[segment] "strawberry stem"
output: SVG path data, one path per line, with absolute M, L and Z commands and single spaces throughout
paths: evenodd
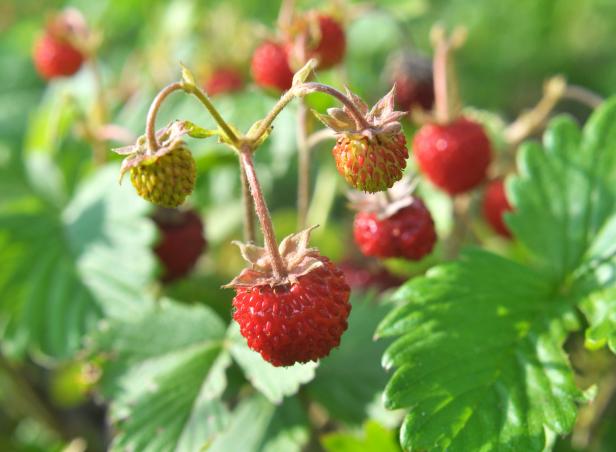
M 146 138 L 149 151 L 156 151 L 160 147 L 157 141 L 155 128 L 156 116 L 164 100 L 174 91 L 182 90 L 189 94 L 193 94 L 206 108 L 215 121 L 234 145 L 239 145 L 240 140 L 236 134 L 218 112 L 205 93 L 195 85 L 188 84 L 184 82 L 175 82 L 168 85 L 159 92 L 153 101 L 148 112 L 146 123 Z
M 335 98 L 342 103 L 354 120 L 358 129 L 360 130 L 365 129 L 370 129 L 372 126 L 367 121 L 351 100 L 341 92 L 330 86 L 315 82 L 306 82 L 296 87 L 296 89 L 304 95 L 314 92 L 321 92 L 329 95 Z
M 223 118 L 214 106 L 207 95 L 197 86 L 193 84 L 183 84 L 183 88 L 186 92 L 194 95 L 205 107 L 218 125 L 233 144 L 235 146 L 239 146 L 240 139 Z
M 340 101 L 347 109 L 354 120 L 359 130 L 372 128 L 371 126 L 349 98 L 341 92 L 330 86 L 315 82 L 299 83 L 287 91 L 283 95 L 264 119 L 259 123 L 259 127 L 246 138 L 253 143 L 258 142 L 262 136 L 269 128 L 280 112 L 292 101 L 294 97 L 303 97 L 308 94 L 315 92 L 321 92 L 329 95 Z
M 435 97 L 435 114 L 437 122 L 443 124 L 447 124 L 454 120 L 459 112 L 460 105 L 457 82 L 452 55 L 454 50 L 462 45 L 465 38 L 465 30 L 460 28 L 453 31 L 455 32 L 448 38 L 444 30 L 440 25 L 433 28 L 431 37 L 435 51 L 433 62 L 433 70 Z
M 244 208 L 244 240 L 249 243 L 256 243 L 256 231 L 254 219 L 254 203 L 251 195 L 250 188 L 245 169 L 245 166 L 242 159 L 239 158 L 240 166 L 243 206 Z
M 298 191 L 297 195 L 298 223 L 298 229 L 303 230 L 306 228 L 307 214 L 309 206 L 310 190 L 310 150 L 307 139 L 307 132 L 309 116 L 309 112 L 302 98 L 297 114 L 297 125 L 298 129 L 297 136 L 298 158 Z
M 160 146 L 156 138 L 156 129 L 155 131 L 156 116 L 163 102 L 170 93 L 179 90 L 183 90 L 183 86 L 181 82 L 175 82 L 168 85 L 159 92 L 151 104 L 147 115 L 146 124 L 146 138 L 148 146 L 148 150 L 152 152 L 158 150 Z
M 282 95 L 282 96 L 263 120 L 260 122 L 258 127 L 253 133 L 249 134 L 247 138 L 254 143 L 259 141 L 259 140 L 267 131 L 280 112 L 292 101 L 296 94 L 295 92 L 295 88 L 291 88 Z
M 281 256 L 279 252 L 269 211 L 263 195 L 262 190 L 255 171 L 252 155 L 252 150 L 250 146 L 243 146 L 240 150 L 240 157 L 255 205 L 255 209 L 264 235 L 265 248 L 271 260 L 273 275 L 275 279 L 280 280 L 288 275 Z

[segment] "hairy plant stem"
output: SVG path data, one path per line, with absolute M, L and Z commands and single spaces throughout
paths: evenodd
M 205 93 L 195 85 L 188 84 L 184 82 L 175 82 L 168 85 L 159 92 L 153 101 L 148 112 L 146 123 L 146 138 L 148 145 L 149 151 L 156 151 L 159 147 L 156 137 L 155 122 L 156 124 L 156 116 L 163 102 L 169 95 L 175 91 L 182 90 L 189 94 L 193 94 L 206 108 L 215 121 L 229 139 L 236 147 L 240 141 L 236 134 L 218 112 Z
M 236 133 L 231 128 L 228 124 L 222 117 L 212 103 L 209 98 L 200 88 L 195 85 L 189 84 L 183 84 L 183 88 L 186 92 L 194 95 L 206 108 L 215 121 L 229 139 L 235 146 L 239 146 L 240 140 Z
M 358 129 L 368 129 L 372 127 L 367 121 L 362 113 L 357 108 L 353 102 L 345 95 L 341 92 L 330 86 L 315 82 L 307 82 L 297 86 L 297 89 L 303 92 L 321 92 L 329 95 L 335 98 L 342 103 L 354 120 Z
M 306 228 L 307 218 L 310 196 L 310 150 L 307 139 L 308 131 L 309 112 L 302 98 L 297 113 L 297 136 L 298 158 L 298 184 L 297 195 L 298 227 L 300 231 Z
M 557 76 L 546 81 L 543 90 L 543 95 L 539 102 L 530 110 L 523 113 L 512 123 L 505 129 L 505 138 L 513 152 L 520 143 L 540 127 L 546 120 L 566 91 L 566 82 L 563 77 Z
M 563 95 L 563 99 L 568 99 L 576 101 L 593 109 L 597 108 L 604 100 L 601 96 L 597 94 L 586 88 L 580 86 L 574 85 L 567 85 L 566 89 Z
M 146 138 L 149 151 L 155 151 L 159 149 L 159 145 L 156 138 L 156 129 L 155 131 L 156 116 L 164 100 L 174 91 L 183 90 L 183 84 L 180 82 L 175 82 L 168 85 L 159 92 L 151 104 L 147 115 L 146 124 Z
M 462 45 L 465 39 L 465 30 L 461 28 L 456 29 L 449 38 L 447 37 L 444 28 L 435 25 L 431 33 L 431 39 L 435 50 L 435 54 L 433 60 L 433 70 L 435 97 L 435 115 L 437 123 L 446 124 L 452 121 L 458 114 L 460 109 L 460 105 L 457 82 L 452 55 L 453 51 Z
M 253 143 L 258 141 L 269 128 L 280 113 L 296 96 L 301 97 L 314 92 L 321 92 L 329 95 L 337 99 L 345 106 L 356 123 L 358 129 L 370 128 L 371 126 L 366 120 L 350 99 L 341 92 L 330 86 L 315 82 L 307 82 L 296 85 L 283 94 L 283 95 L 264 119 L 259 124 L 258 128 L 246 138 Z
M 242 190 L 242 198 L 244 210 L 244 231 L 243 235 L 246 242 L 252 243 L 256 243 L 256 230 L 254 218 L 254 204 L 252 196 L 251 197 L 250 186 L 247 177 L 244 163 L 242 158 L 239 158 L 240 166 L 240 175 Z
M 255 171 L 252 155 L 252 149 L 248 146 L 243 146 L 239 152 L 245 174 L 254 200 L 255 208 L 263 233 L 265 248 L 271 260 L 273 275 L 275 279 L 280 280 L 288 275 L 281 256 L 279 252 L 269 211 L 263 195 L 262 190 Z
M 325 128 L 317 131 L 309 135 L 307 139 L 307 145 L 310 150 L 322 142 L 330 139 L 335 140 L 337 139 L 336 133 L 329 128 Z

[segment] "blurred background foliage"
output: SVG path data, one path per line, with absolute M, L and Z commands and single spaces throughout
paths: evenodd
M 104 406 L 91 400 L 87 376 L 94 371 L 76 354 L 82 347 L 82 340 L 101 319 L 120 319 L 142 311 L 162 293 L 185 304 L 206 304 L 227 323 L 232 292 L 218 289 L 242 267 L 238 251 L 228 242 L 241 236 L 241 209 L 237 159 L 214 139 L 190 143 L 199 168 L 198 187 L 191 200 L 204 216 L 210 248 L 191 277 L 165 287 L 156 286 L 157 263 L 149 249 L 157 239 L 154 225 L 148 220 L 149 208 L 135 197 L 129 185 L 116 186 L 116 167 L 95 170 L 91 162 L 91 146 L 79 132 L 80 119 L 95 103 L 96 81 L 88 65 L 72 78 L 46 83 L 35 72 L 30 53 L 49 13 L 72 5 L 82 11 L 92 28 L 101 32 L 102 42 L 98 57 L 111 122 L 123 125 L 136 135 L 142 134 L 149 102 L 161 87 L 178 77 L 180 60 L 204 80 L 216 66 L 230 64 L 239 67 L 248 83 L 250 54 L 257 43 L 272 32 L 280 4 L 245 0 L 137 0 L 63 1 L 3 0 L 0 4 L 0 298 L 3 337 L 0 382 L 0 450 L 62 450 L 75 435 L 86 438 L 92 450 L 100 450 L 110 440 Z M 348 55 L 343 67 L 318 75 L 321 81 L 339 86 L 346 81 L 371 103 L 389 89 L 385 67 L 393 54 L 403 49 L 430 56 L 429 30 L 435 22 L 468 27 L 468 41 L 457 58 L 462 96 L 466 104 L 510 120 L 539 99 L 544 79 L 562 73 L 569 81 L 608 97 L 616 85 L 616 2 L 609 0 L 446 0 L 317 1 L 299 1 L 300 8 L 332 8 L 347 25 Z M 299 425 L 287 439 L 291 444 L 333 450 L 396 450 L 398 444 L 391 440 L 399 416 L 383 412 L 378 396 L 387 378 L 378 361 L 386 343 L 371 343 L 371 335 L 384 312 L 371 298 L 355 305 L 344 348 L 322 362 L 313 381 L 276 411 L 271 403 L 256 394 L 242 399 L 226 432 L 213 443 L 213 450 L 228 450 L 243 421 L 259 413 L 262 429 L 247 437 L 244 450 L 276 449 L 268 434 L 286 430 L 278 415 Z M 295 105 L 291 105 L 277 120 L 273 134 L 257 155 L 257 167 L 280 237 L 295 230 Z M 326 145 L 321 145 L 312 168 L 313 198 L 308 221 L 323 225 L 314 235 L 315 245 L 336 261 L 354 253 L 347 232 L 351 220 Z M 249 85 L 245 91 L 217 98 L 215 103 L 228 121 L 244 130 L 269 110 L 276 98 Z M 159 125 L 183 117 L 211 129 L 214 125 L 193 99 L 175 94 L 161 111 Z M 328 432 L 321 441 L 302 429 L 304 412 L 297 408 L 306 398 L 315 402 L 321 433 Z M 593 450 L 608 450 L 616 409 L 608 407 Z M 435 193 L 428 198 L 440 230 L 448 228 L 449 201 Z M 228 371 L 228 392 L 240 391 L 247 383 L 237 360 Z M 391 261 L 388 268 L 405 275 L 418 273 L 435 261 L 429 259 L 415 266 Z M 310 105 L 320 110 L 330 105 L 327 98 L 314 95 Z M 560 108 L 584 117 L 588 111 L 565 103 Z M 357 371 L 366 379 L 351 385 Z M 598 357 L 597 374 L 607 366 Z M 562 441 L 562 450 L 570 450 L 569 441 Z M 20 387 L 20 378 L 31 383 Z M 83 444 L 72 442 L 75 451 Z

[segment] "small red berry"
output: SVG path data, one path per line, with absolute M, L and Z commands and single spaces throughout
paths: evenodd
M 338 138 L 332 152 L 338 171 L 352 187 L 370 193 L 386 190 L 403 177 L 402 173 L 407 163 L 408 153 L 405 137 L 399 120 L 405 113 L 394 110 L 394 94 L 393 89 L 376 103 L 371 109 L 357 96 L 347 89 L 347 96 L 356 109 L 355 117 L 348 108 L 329 108 L 326 115 L 317 114 L 318 118 L 328 127 L 337 133 Z M 358 121 L 359 114 L 363 117 L 363 121 Z
M 153 218 L 160 232 L 160 240 L 154 250 L 164 269 L 162 279 L 165 282 L 173 281 L 187 275 L 192 269 L 201 255 L 206 249 L 207 243 L 204 237 L 204 226 L 199 214 L 195 210 L 182 211 L 171 209 L 160 209 L 154 214 Z
M 402 177 L 402 172 L 405 167 L 408 156 L 405 137 L 402 131 L 388 136 L 383 135 L 380 139 L 376 140 L 363 136 L 340 136 L 332 150 L 338 172 L 343 176 L 352 187 L 371 193 L 386 190 Z
M 380 258 L 401 257 L 411 260 L 419 260 L 431 252 L 436 242 L 435 224 L 429 211 L 420 199 L 416 198 L 411 204 L 399 210 L 392 215 L 382 219 L 374 212 L 358 212 L 355 217 L 354 224 L 354 237 L 356 242 L 363 254 Z
M 251 67 L 252 76 L 257 84 L 264 88 L 282 91 L 288 90 L 292 85 L 293 74 L 287 60 L 287 54 L 283 46 L 277 43 L 266 41 L 259 46 L 255 51 L 252 58 Z
M 416 134 L 413 141 L 413 150 L 418 163 L 421 170 L 433 184 L 451 195 L 463 193 L 475 187 L 485 179 L 487 170 L 491 160 L 491 147 L 490 142 L 482 126 L 475 122 L 462 117 L 449 124 L 426 124 Z
M 239 91 L 243 88 L 243 79 L 241 74 L 236 69 L 232 68 L 221 67 L 215 70 L 209 77 L 205 83 L 205 91 L 211 96 Z
M 316 46 L 308 51 L 308 59 L 314 57 L 319 60 L 318 69 L 328 69 L 340 63 L 344 58 L 346 50 L 346 37 L 345 32 L 340 23 L 331 17 L 326 15 L 318 15 L 318 21 L 320 38 Z
M 37 41 L 34 48 L 34 63 L 36 68 L 40 75 L 46 79 L 51 79 L 64 76 L 70 76 L 76 73 L 80 68 L 84 60 L 84 55 L 76 48 L 66 41 L 55 37 L 46 31 Z
M 247 340 L 248 346 L 261 354 L 264 359 L 276 366 L 290 366 L 297 362 L 315 361 L 328 355 L 331 350 L 339 345 L 341 336 L 347 328 L 347 321 L 351 308 L 349 301 L 350 289 L 341 271 L 324 256 L 315 256 L 323 265 L 298 278 L 296 282 L 273 286 L 265 285 L 250 287 L 237 287 L 233 305 L 234 309 L 233 318 L 239 324 L 241 333 Z
M 504 220 L 504 213 L 514 210 L 508 201 L 504 187 L 504 183 L 502 179 L 491 181 L 487 186 L 484 194 L 483 203 L 483 213 L 484 217 L 494 230 L 496 232 L 503 237 L 510 238 L 512 237 L 511 233 Z

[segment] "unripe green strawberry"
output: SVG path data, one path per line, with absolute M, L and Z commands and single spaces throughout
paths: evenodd
M 184 121 L 177 121 L 157 132 L 157 146 L 150 147 L 145 137 L 140 137 L 136 144 L 112 150 L 120 155 L 127 155 L 122 164 L 121 175 L 130 170 L 131 174 L 131 181 L 138 194 L 145 199 L 159 206 L 171 208 L 180 206 L 194 189 L 196 177 L 196 166 L 193 156 L 180 137 L 189 132 L 191 124 Z
M 179 147 L 160 157 L 151 162 L 145 161 L 131 169 L 131 182 L 141 197 L 157 205 L 164 207 L 177 207 L 184 203 L 187 196 L 191 194 L 194 188 L 196 176 L 196 167 L 191 152 L 185 147 Z
M 406 113 L 394 111 L 394 93 L 393 89 L 385 96 L 369 111 L 367 105 L 357 96 L 347 90 L 347 96 L 352 102 L 356 110 L 355 115 L 348 107 L 328 109 L 328 115 L 316 114 L 322 122 L 337 133 L 338 139 L 332 151 L 338 171 L 353 188 L 372 193 L 388 189 L 397 181 L 401 179 L 408 155 L 405 138 L 399 120 Z M 358 121 L 357 114 L 361 115 L 363 121 Z

